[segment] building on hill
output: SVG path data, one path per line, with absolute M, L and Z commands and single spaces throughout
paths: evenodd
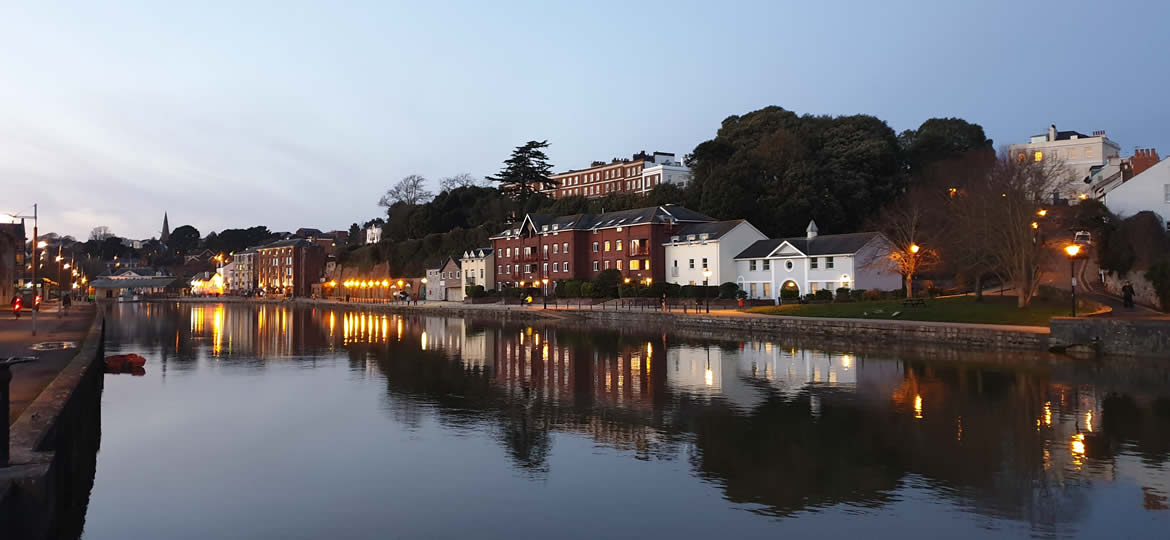
M 550 284 L 563 280 L 593 280 L 604 270 L 615 269 L 633 281 L 662 281 L 665 277 L 665 243 L 681 229 L 690 224 L 713 222 L 712 218 L 679 206 L 668 205 L 597 214 L 579 214 L 567 216 L 527 215 L 516 225 L 491 237 L 496 269 L 495 284 L 499 287 L 512 287 L 531 284 L 548 279 Z
M 375 244 L 380 242 L 382 235 L 382 225 L 377 223 L 373 223 L 365 229 L 365 244 Z
M 470 249 L 464 252 L 460 264 L 463 274 L 463 283 L 465 288 L 478 285 L 483 286 L 485 290 L 491 290 L 495 288 L 495 263 L 494 250 L 490 247 Z
M 312 289 L 312 285 L 321 282 L 324 270 L 325 252 L 319 245 L 302 238 L 292 238 L 278 241 L 255 248 L 256 253 L 254 265 L 257 284 L 257 288 L 268 294 L 295 296 L 310 296 Z
M 676 159 L 673 153 L 657 152 L 650 154 L 641 151 L 630 159 L 615 159 L 610 162 L 595 162 L 588 168 L 580 170 L 572 170 L 550 176 L 558 185 L 541 191 L 553 198 L 562 198 L 572 196 L 582 196 L 590 198 L 599 198 L 614 193 L 647 193 L 656 186 L 665 183 L 673 184 L 683 187 L 690 181 L 691 174 L 689 169 Z
M 1058 131 L 1055 125 L 1050 125 L 1047 132 L 1032 136 L 1028 143 L 1009 145 L 1009 154 L 1016 159 L 1040 162 L 1047 160 L 1058 160 L 1070 183 L 1067 193 L 1054 194 L 1054 199 L 1065 197 L 1070 198 L 1086 198 L 1091 195 L 1084 181 L 1090 177 L 1093 168 L 1108 165 L 1110 158 L 1120 157 L 1120 146 L 1115 142 L 1107 138 L 1104 131 L 1096 131 L 1090 136 L 1074 131 Z
M 1112 213 L 1122 217 L 1129 217 L 1143 211 L 1155 212 L 1170 228 L 1170 177 L 1170 160 L 1162 160 L 1106 193 L 1102 201 Z
M 841 287 L 856 289 L 896 290 L 902 287 L 902 277 L 890 262 L 889 256 L 896 248 L 882 233 L 874 232 L 828 235 L 819 235 L 815 222 L 810 221 L 805 237 L 758 240 L 735 257 L 736 271 L 735 283 L 752 299 L 780 299 L 782 290 L 794 291 L 798 296 L 823 290 L 835 291 Z
M 692 224 L 684 226 L 674 233 L 665 244 L 665 258 L 667 267 L 666 282 L 682 285 L 702 285 L 706 279 L 708 285 L 715 285 L 736 280 L 735 257 L 756 241 L 768 239 L 765 235 L 745 220 L 724 221 Z

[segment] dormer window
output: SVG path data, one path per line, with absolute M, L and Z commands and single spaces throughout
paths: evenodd
M 676 235 L 675 235 L 671 237 L 671 241 L 674 242 L 678 242 L 680 239 L 680 237 Z
M 689 235 L 687 235 L 687 240 L 690 241 L 694 241 L 695 239 L 695 235 L 691 234 Z
M 709 238 L 709 234 L 707 233 L 703 233 L 701 234 L 700 235 L 700 240 L 708 240 Z

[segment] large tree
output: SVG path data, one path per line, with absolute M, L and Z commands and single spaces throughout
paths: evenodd
M 888 258 L 894 269 L 903 275 L 907 299 L 913 297 L 913 278 L 921 272 L 932 269 L 939 265 L 939 246 L 945 231 L 939 211 L 944 196 L 938 190 L 926 185 L 919 185 L 913 187 L 893 202 L 882 209 L 875 225 L 894 245 Z
M 714 139 L 699 144 L 685 160 L 692 167 L 693 179 L 687 189 L 687 200 L 699 211 L 720 219 L 746 218 L 768 235 L 797 235 L 813 218 L 825 231 L 846 232 L 854 230 L 883 204 L 895 198 L 904 189 L 905 181 L 896 134 L 884 122 L 871 116 L 861 115 L 836 117 L 800 115 L 774 106 L 724 120 Z
M 985 153 L 990 156 L 994 156 L 993 141 L 987 138 L 981 126 L 958 118 L 931 118 L 922 123 L 917 130 L 905 130 L 899 137 L 899 142 L 910 172 L 917 175 L 924 173 L 927 166 L 934 162 L 957 159 L 972 152 Z
M 485 179 L 474 176 L 468 173 L 462 173 L 449 177 L 440 179 L 440 191 L 452 191 L 459 188 L 472 187 L 486 187 L 487 183 Z
M 389 189 L 386 192 L 380 199 L 378 205 L 386 207 L 390 207 L 397 203 L 401 203 L 409 205 L 416 205 L 424 203 L 433 198 L 433 193 L 426 189 L 426 179 L 419 175 L 412 174 L 405 177 Z
M 543 150 L 550 145 L 546 141 L 529 141 L 513 151 L 509 159 L 505 160 L 504 166 L 496 176 L 488 179 L 500 183 L 500 189 L 517 201 L 527 201 L 542 189 L 551 189 L 557 186 L 558 182 L 548 177 L 552 174 L 552 165 L 548 162 L 548 158 Z
M 113 237 L 115 235 L 108 226 L 102 225 L 93 228 L 89 236 L 89 240 L 103 241 L 107 238 Z
M 183 225 L 175 229 L 171 234 L 167 246 L 179 255 L 185 255 L 188 251 L 197 247 L 201 237 L 200 233 L 197 229 L 190 225 Z

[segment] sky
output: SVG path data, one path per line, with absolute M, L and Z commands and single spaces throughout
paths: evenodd
M 307 226 L 330 231 L 382 215 L 376 200 L 391 184 L 410 174 L 424 175 L 436 190 L 439 178 L 464 173 L 494 175 L 513 148 L 529 140 L 548 140 L 555 171 L 647 150 L 684 154 L 713 136 L 724 118 L 774 104 L 802 114 L 872 114 L 900 132 L 933 117 L 958 117 L 981 124 L 998 147 L 1044 132 L 1049 124 L 1086 133 L 1103 129 L 1129 156 L 1137 146 L 1170 154 L 1170 110 L 1166 90 L 1170 85 L 1170 1 L 882 1 L 470 2 L 65 2 L 0 2 L 0 212 L 23 214 L 38 202 L 42 229 L 85 239 L 94 226 L 105 225 L 122 237 L 157 237 L 165 210 L 172 228 L 189 223 L 204 233 L 263 224 L 278 232 Z

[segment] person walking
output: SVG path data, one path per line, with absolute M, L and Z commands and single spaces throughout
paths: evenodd
M 67 314 L 72 302 L 71 296 L 70 294 L 66 294 L 61 297 L 61 307 L 62 315 Z
M 10 302 L 13 312 L 15 316 L 15 319 L 19 319 L 23 301 L 20 295 L 16 293 L 13 297 Z
M 1123 301 L 1124 307 L 1131 309 L 1135 308 L 1134 297 L 1135 291 L 1130 281 L 1126 281 L 1122 289 Z

